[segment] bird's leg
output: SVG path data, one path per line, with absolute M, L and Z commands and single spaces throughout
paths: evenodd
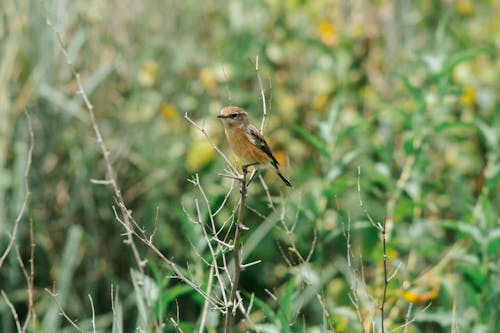
M 253 178 L 253 176 L 247 183 L 246 181 L 246 177 L 248 173 L 248 167 L 253 166 L 258 164 L 260 163 L 249 163 L 251 164 L 246 164 L 242 166 L 243 177 L 245 182 L 244 186 L 245 192 L 246 195 L 246 189 L 250 182 Z M 242 189 L 241 193 L 243 191 L 243 187 Z
M 258 173 L 259 171 L 259 169 L 254 169 L 254 172 L 252 173 L 250 178 L 247 183 L 247 187 L 250 184 Z
M 242 170 L 244 174 L 247 174 L 248 172 L 248 167 L 257 165 L 258 164 L 260 163 L 249 163 L 251 164 L 246 164 L 242 166 Z

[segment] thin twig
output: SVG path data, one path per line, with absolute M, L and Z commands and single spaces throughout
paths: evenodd
M 387 291 L 389 281 L 388 278 L 387 257 L 386 246 L 386 221 L 384 218 L 381 231 L 383 247 L 383 266 L 384 274 L 383 272 L 384 280 L 382 302 L 380 306 L 380 311 L 381 331 L 383 333 L 385 333 L 385 307 Z
M 221 287 L 222 296 L 224 301 L 224 304 L 226 304 L 227 300 L 226 294 L 224 288 L 224 281 L 220 274 L 217 261 L 217 254 L 215 250 L 214 250 L 210 241 L 210 237 L 207 232 L 201 219 L 202 217 L 197 200 L 195 200 L 195 205 L 197 210 L 198 220 L 202 230 L 203 234 L 212 257 L 212 267 L 216 269 L 215 270 L 214 272 Z M 216 232 L 216 230 L 213 230 L 214 235 Z M 215 227 L 215 225 L 212 226 Z
M 360 304 L 358 290 L 358 279 L 355 268 L 353 267 L 352 262 L 354 255 L 352 251 L 351 238 L 351 222 L 350 215 L 348 212 L 347 221 L 347 233 L 344 227 L 344 222 L 342 222 L 344 236 L 346 239 L 346 246 L 347 250 L 346 252 L 347 260 L 347 264 L 350 275 L 350 289 L 352 294 L 347 294 L 356 311 L 357 317 L 362 327 L 362 332 L 365 332 L 365 319 L 360 307 Z M 361 268 L 362 266 L 362 262 L 361 260 Z
M 260 180 L 266 194 L 266 197 L 268 201 L 268 207 L 272 209 L 274 211 L 276 211 L 276 208 L 273 203 L 271 195 L 269 191 L 269 188 L 265 182 L 262 176 L 263 175 L 259 175 L 259 180 Z
M 145 276 L 144 269 L 146 262 L 142 260 L 132 235 L 130 224 L 129 212 L 125 204 L 120 187 L 119 187 L 111 161 L 110 152 L 105 143 L 95 116 L 94 107 L 91 103 L 82 83 L 80 74 L 75 68 L 69 57 L 65 44 L 59 31 L 54 26 L 49 18 L 47 12 L 46 17 L 46 23 L 51 28 L 55 35 L 62 53 L 73 76 L 78 88 L 77 94 L 81 96 L 90 119 L 98 145 L 101 151 L 105 163 L 108 181 L 112 188 L 117 202 L 118 202 L 124 224 L 128 226 L 126 235 L 127 239 L 126 242 L 131 248 L 138 267 L 141 273 L 141 276 Z
M 364 214 L 368 219 L 373 226 L 380 231 L 380 225 L 375 222 L 371 216 L 366 208 L 362 199 L 360 182 L 361 174 L 361 168 L 359 165 L 357 168 L 357 189 L 359 198 L 359 202 L 360 206 L 362 209 Z
M 262 135 L 264 132 L 264 128 L 267 116 L 267 109 L 265 96 L 265 92 L 262 81 L 259 68 L 259 57 L 257 54 L 255 64 L 255 70 L 257 75 L 259 86 L 261 96 L 262 106 L 263 116 L 261 121 L 260 132 Z
M 404 328 L 403 333 L 407 333 L 407 329 L 409 325 L 410 321 L 410 317 L 413 304 L 414 303 L 409 303 L 409 304 L 407 312 L 405 319 Z
M 61 315 L 79 332 L 84 333 L 84 332 L 76 323 L 76 322 L 71 319 L 66 313 L 60 304 L 57 300 L 57 294 L 56 294 L 52 292 L 47 288 L 45 288 L 45 290 L 53 299 L 60 311 L 60 315 Z
M 14 318 L 15 322 L 18 332 L 22 332 L 22 330 L 18 314 L 14 306 L 10 301 L 4 290 L 1 290 L 1 293 L 11 312 Z
M 154 244 L 149 241 L 149 237 L 143 234 L 139 234 L 136 230 L 132 229 L 126 229 L 129 231 L 152 250 L 159 258 L 167 264 L 174 273 L 173 277 L 178 279 L 182 281 L 191 287 L 203 297 L 206 299 L 215 307 L 224 306 L 220 304 L 203 290 L 196 284 L 191 280 L 183 274 L 179 267 L 176 265 L 174 261 L 166 257 Z M 113 207 L 114 214 L 118 222 L 122 224 L 126 228 L 130 227 L 124 223 L 121 219 L 115 207 Z
M 228 199 L 229 199 L 230 195 L 232 192 L 234 185 L 234 181 L 231 181 L 230 188 L 227 192 L 223 200 L 218 209 L 217 208 L 213 214 L 214 216 L 218 215 L 218 214 L 223 208 L 226 204 Z
M 26 209 L 29 201 L 29 198 L 31 194 L 29 184 L 29 179 L 28 179 L 31 166 L 32 156 L 34 148 L 34 136 L 31 119 L 29 113 L 25 110 L 25 115 L 27 119 L 30 139 L 30 143 L 24 175 L 25 187 L 25 192 L 22 204 L 14 223 L 12 234 L 10 236 L 10 240 L 4 252 L 0 258 L 0 269 L 3 265 L 4 261 L 7 257 L 12 249 L 17 237 L 17 233 L 20 221 L 24 215 Z
M 388 274 L 387 237 L 386 229 L 386 225 L 387 217 L 384 218 L 382 223 L 376 223 L 372 218 L 368 212 L 366 208 L 362 199 L 361 192 L 360 180 L 361 176 L 361 167 L 359 166 L 357 167 L 358 173 L 357 186 L 359 198 L 360 207 L 362 208 L 365 215 L 373 226 L 379 231 L 382 239 L 383 263 L 383 285 L 382 298 L 381 302 L 379 306 L 380 314 L 380 320 L 381 332 L 385 333 L 385 310 L 387 294 L 388 285 L 390 280 L 394 277 L 397 272 L 397 268 L 393 275 L 389 279 Z
M 335 331 L 333 323 L 329 320 L 327 319 L 330 317 L 330 313 L 329 313 L 323 300 L 320 294 L 316 292 L 316 296 L 321 308 L 323 312 L 323 316 L 326 321 L 327 321 L 330 328 L 330 332 L 335 333 Z
M 240 180 L 241 176 L 240 176 L 238 171 L 237 170 L 230 161 L 228 157 L 221 151 L 213 141 L 208 134 L 206 130 L 203 126 L 198 124 L 190 118 L 186 112 L 184 116 L 184 117 L 189 123 L 197 128 L 206 138 L 214 150 L 223 158 L 230 169 L 231 173 L 232 176 L 236 177 L 236 179 Z
M 107 148 L 94 114 L 94 108 L 83 87 L 81 80 L 80 73 L 75 68 L 70 60 L 64 43 L 61 34 L 54 26 L 46 14 L 46 23 L 53 31 L 56 36 L 58 43 L 73 76 L 77 84 L 78 89 L 77 94 L 80 94 L 83 100 L 85 107 L 88 112 L 97 142 L 100 148 L 105 162 L 108 179 L 106 183 L 112 186 L 115 196 L 121 211 L 122 219 L 127 231 L 126 235 L 127 237 L 126 244 L 129 244 L 137 263 L 142 276 L 144 276 L 144 268 L 146 261 L 142 260 L 133 238 L 132 229 L 130 226 L 130 214 L 126 206 L 113 169 L 110 157 L 110 153 Z
M 34 288 L 33 284 L 34 276 L 33 270 L 34 266 L 32 266 L 33 259 L 34 253 L 34 247 L 32 246 L 30 253 L 30 273 L 28 273 L 25 266 L 20 254 L 18 246 L 16 247 L 17 259 L 24 276 L 27 284 L 28 298 L 28 309 L 27 314 L 25 320 L 23 324 L 22 332 L 26 332 L 32 314 L 34 310 L 34 303 L 33 298 Z M 30 222 L 30 237 L 33 237 L 32 230 L 32 225 Z
M 404 333 L 406 332 L 408 326 L 412 323 L 416 321 L 418 314 L 420 314 L 426 311 L 432 304 L 432 303 L 427 304 L 424 308 L 419 311 L 413 318 L 409 319 L 409 317 L 410 311 L 412 307 L 411 302 L 409 308 L 407 315 L 405 319 L 405 323 L 404 324 L 397 327 L 387 332 L 390 333 L 391 333 L 396 331 L 402 328 L 405 328 Z M 453 331 L 452 331 L 452 333 L 457 333 Z
M 260 331 L 253 321 L 250 316 L 250 314 L 253 304 L 254 299 L 254 295 L 252 292 L 250 299 L 247 309 L 244 308 L 243 303 L 244 302 L 239 302 L 239 308 L 241 312 L 245 318 L 249 325 L 252 329 L 254 331 L 257 333 L 261 332 Z
M 176 319 L 172 318 L 170 318 L 170 322 L 171 321 L 178 332 L 183 333 L 183 330 L 180 328 L 179 323 L 180 323 L 179 308 L 178 300 L 176 298 Z
M 209 309 L 209 304 L 208 300 L 205 300 L 204 305 L 202 311 L 199 330 L 198 331 L 199 333 L 203 333 L 204 331 L 205 324 Z M 212 289 L 213 283 L 214 273 L 213 275 L 213 270 L 217 268 L 212 265 L 210 266 L 209 277 L 206 292 L 208 294 L 210 294 Z
M 24 323 L 22 332 L 26 332 L 30 321 L 33 316 L 33 323 L 36 324 L 36 314 L 34 306 L 34 280 L 35 264 L 34 257 L 35 249 L 35 245 L 33 229 L 33 224 L 30 219 L 30 250 L 29 267 L 30 271 L 28 275 L 28 273 L 21 258 L 20 254 L 18 249 L 16 249 L 18 254 L 18 261 L 22 270 L 24 275 L 27 282 L 28 296 L 28 306 L 27 315 Z M 36 331 L 36 327 L 32 328 Z

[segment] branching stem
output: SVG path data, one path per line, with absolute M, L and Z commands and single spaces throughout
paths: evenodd
M 232 279 L 231 288 L 228 305 L 226 312 L 224 323 L 224 332 L 228 333 L 232 332 L 232 328 L 234 313 L 236 309 L 235 305 L 236 295 L 238 290 L 240 275 L 243 268 L 241 264 L 239 251 L 240 249 L 240 235 L 243 228 L 243 217 L 247 193 L 247 177 L 248 171 L 247 166 L 243 166 L 243 176 L 240 182 L 240 199 L 238 216 L 234 236 L 234 244 L 232 249 L 234 261 L 234 274 Z

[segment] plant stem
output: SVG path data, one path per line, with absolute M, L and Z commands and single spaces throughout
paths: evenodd
M 234 237 L 234 244 L 232 249 L 234 262 L 234 273 L 232 281 L 230 294 L 228 306 L 227 306 L 224 324 L 224 333 L 232 333 L 233 315 L 233 311 L 236 299 L 236 293 L 238 289 L 240 276 L 242 269 L 239 252 L 240 246 L 240 234 L 243 223 L 243 216 L 247 192 L 247 176 L 248 170 L 246 166 L 243 166 L 243 176 L 240 182 L 241 182 L 239 210 Z
M 382 302 L 380 307 L 381 317 L 381 333 L 385 333 L 385 329 L 384 322 L 385 314 L 384 316 L 386 298 L 388 283 L 387 264 L 386 241 L 386 227 L 385 218 L 383 224 L 380 228 L 381 233 L 382 237 L 383 251 L 383 256 L 384 278 L 384 284 L 383 289 Z

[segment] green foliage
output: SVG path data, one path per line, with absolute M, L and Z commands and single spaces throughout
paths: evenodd
M 0 256 L 4 253 L 13 234 L 16 240 L 0 271 L 0 332 L 18 331 L 8 300 L 16 310 L 21 324 L 28 314 L 31 243 L 35 243 L 34 254 L 33 311 L 27 332 L 62 332 L 75 330 L 45 289 L 53 291 L 68 316 L 87 332 L 132 332 L 140 328 L 146 332 L 198 331 L 206 299 L 174 276 L 172 269 L 145 243 L 137 242 L 140 257 L 148 262 L 140 268 L 112 208 L 119 209 L 110 186 L 100 183 L 109 176 L 69 62 L 78 71 L 104 137 L 123 196 L 138 226 L 145 230 L 158 250 L 198 286 L 218 299 L 221 286 L 210 281 L 212 254 L 198 220 L 211 229 L 211 212 L 214 225 L 229 236 L 238 199 L 237 183 L 219 176 L 226 166 L 200 132 L 184 120 L 185 113 L 205 127 L 212 140 L 227 153 L 223 129 L 215 116 L 225 104 L 243 105 L 256 123 L 263 116 L 254 58 L 258 55 L 269 113 L 265 128 L 272 147 L 295 187 L 288 191 L 271 171 L 260 172 L 269 187 L 268 194 L 257 177 L 249 188 L 241 257 L 244 263 L 262 260 L 241 272 L 241 297 L 248 314 L 236 313 L 237 331 L 282 332 L 380 332 L 379 305 L 383 288 L 383 254 L 380 234 L 369 220 L 387 223 L 387 251 L 390 280 L 387 293 L 385 324 L 387 332 L 407 323 L 407 332 L 492 332 L 500 330 L 498 307 L 500 300 L 500 119 L 499 6 L 493 1 L 275 1 L 56 1 L 0 0 Z M 221 314 L 211 303 L 204 319 L 206 332 L 221 332 Z M 35 143 L 30 174 L 25 176 L 29 147 L 29 132 L 24 110 L 32 118 Z M 24 202 L 26 180 L 31 193 L 15 234 L 15 223 Z M 197 173 L 207 199 L 187 180 Z M 223 250 L 216 253 L 216 262 L 222 265 Z M 67 55 L 61 50 L 57 35 L 61 37 Z M 95 308 L 94 322 L 89 294 Z

